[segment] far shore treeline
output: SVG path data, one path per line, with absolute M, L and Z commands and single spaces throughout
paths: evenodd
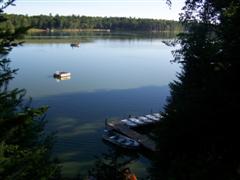
M 168 20 L 147 19 L 118 17 L 100 17 L 78 16 L 73 15 L 71 16 L 64 16 L 54 15 L 56 16 L 48 15 L 41 15 L 35 16 L 21 15 L 5 14 L 5 16 L 8 20 L 3 25 L 10 31 L 22 26 L 29 27 L 36 31 L 53 30 L 72 30 L 74 31 L 87 29 L 98 30 L 109 30 L 118 31 L 116 30 L 125 31 L 141 31 L 162 32 L 171 31 L 178 32 L 183 31 L 183 27 L 178 21 Z

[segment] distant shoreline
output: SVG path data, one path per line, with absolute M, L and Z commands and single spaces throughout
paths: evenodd
M 102 29 L 44 29 L 32 28 L 27 31 L 30 33 L 47 32 L 113 32 L 120 31 L 125 32 L 125 30 L 118 30 Z M 166 33 L 170 32 L 175 33 L 179 33 L 183 31 L 168 31 L 170 30 L 162 31 L 146 31 L 136 30 L 134 31 L 128 31 L 131 32 L 143 32 L 160 33 Z
M 36 32 L 109 32 L 112 30 L 108 29 L 42 29 L 32 28 L 27 31 L 31 33 Z
M 61 16 L 57 15 L 53 16 L 42 15 L 36 16 L 16 15 L 11 14 L 5 14 L 5 18 L 9 20 L 4 24 L 10 29 L 8 30 L 13 30 L 18 27 L 30 27 L 34 28 L 28 32 L 59 32 L 57 31 L 72 32 L 92 31 L 99 32 L 119 31 L 152 32 L 163 32 L 184 31 L 185 27 L 179 21 L 165 20 L 144 19 L 136 18 L 106 17 L 77 16 Z

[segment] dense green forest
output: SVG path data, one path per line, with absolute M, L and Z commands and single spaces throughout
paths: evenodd
M 30 27 L 38 29 L 76 29 L 104 29 L 113 30 L 136 31 L 156 31 L 160 32 L 167 31 L 176 31 L 178 32 L 183 30 L 182 25 L 178 21 L 166 20 L 145 19 L 135 18 L 113 17 L 100 17 L 78 16 L 73 15 L 71 16 L 64 16 L 54 15 L 56 16 L 48 15 L 50 16 L 42 15 L 37 16 L 17 15 L 9 15 L 5 14 L 5 16 L 8 20 L 4 25 L 9 29 L 14 29 L 14 27 L 30 26 Z

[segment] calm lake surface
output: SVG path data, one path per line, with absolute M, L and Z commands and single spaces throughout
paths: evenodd
M 176 78 L 176 74 L 179 70 L 179 65 L 170 63 L 173 58 L 171 52 L 174 49 L 165 45 L 162 41 L 166 40 L 170 40 L 174 37 L 167 36 L 144 34 L 122 33 L 80 33 L 76 34 L 61 33 L 57 34 L 39 34 L 28 37 L 25 44 L 20 47 L 14 48 L 9 56 L 12 62 L 12 68 L 19 68 L 18 74 L 11 83 L 11 87 L 25 88 L 27 91 L 27 96 L 33 97 L 33 106 L 46 105 L 50 106 L 47 116 L 48 123 L 46 127 L 47 131 L 52 131 L 57 132 L 57 141 L 54 148 L 54 155 L 58 156 L 63 167 L 63 175 L 71 177 L 81 174 L 86 174 L 87 170 L 91 168 L 96 160 L 95 156 L 102 157 L 103 153 L 110 155 L 118 153 L 124 156 L 118 159 L 122 161 L 125 158 L 129 158 L 134 160 L 128 165 L 139 177 L 147 176 L 147 169 L 150 165 L 150 161 L 147 156 L 137 152 L 120 152 L 114 147 L 103 142 L 101 138 L 104 126 L 104 122 L 106 118 L 113 119 L 119 119 L 127 117 L 129 115 L 143 115 L 153 111 L 160 111 L 165 103 L 166 98 L 169 94 L 168 84 Z M 71 79 L 59 81 L 53 78 L 53 73 L 58 70 L 71 72 Z M 71 48 L 70 43 L 80 41 L 80 48 Z

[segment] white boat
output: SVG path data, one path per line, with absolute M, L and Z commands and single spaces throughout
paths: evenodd
M 140 146 L 140 144 L 136 141 L 123 135 L 119 134 L 115 132 L 111 131 L 105 129 L 104 131 L 103 138 L 105 140 L 121 147 L 131 149 L 138 149 Z
M 135 127 L 139 126 L 135 123 L 127 119 L 125 119 L 121 120 L 122 123 L 130 127 Z
M 155 121 L 159 121 L 161 119 L 159 118 L 158 118 L 152 115 L 148 114 L 149 115 L 144 116 L 150 119 Z
M 139 125 L 144 125 L 145 123 L 143 121 L 136 118 L 130 118 L 127 120 L 129 120 Z
M 152 115 L 158 118 L 161 118 L 162 117 L 160 113 L 155 113 Z
M 53 76 L 56 78 L 64 78 L 65 77 L 66 78 L 71 76 L 71 73 L 70 72 L 56 71 Z
M 146 117 L 142 116 L 136 118 L 140 120 L 141 120 L 147 124 L 149 123 L 153 123 L 155 121 L 153 120 L 152 120 Z

